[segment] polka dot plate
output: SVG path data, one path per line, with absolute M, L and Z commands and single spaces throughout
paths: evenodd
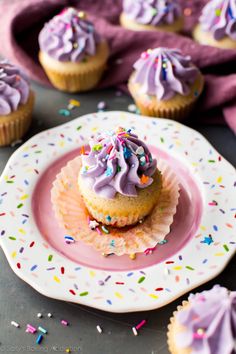
M 41 293 L 49 297 L 81 304 L 111 312 L 126 312 L 156 309 L 169 303 L 185 293 L 213 278 L 221 272 L 235 253 L 236 237 L 235 226 L 236 176 L 235 169 L 197 132 L 175 121 L 148 118 L 124 112 L 100 112 L 78 118 L 61 126 L 40 133 L 21 146 L 11 157 L 0 179 L 0 243 L 11 267 L 17 275 Z M 81 148 L 87 144 L 90 136 L 100 131 L 114 129 L 117 125 L 132 129 L 149 147 L 153 155 L 164 159 L 178 176 L 180 185 L 180 197 L 176 215 L 165 243 L 157 245 L 155 249 L 136 255 L 136 260 L 125 256 L 118 257 L 112 254 L 107 257 L 102 256 L 91 247 L 83 244 L 79 241 L 73 244 L 65 244 L 65 231 L 59 227 L 54 215 L 50 199 L 50 192 L 52 184 L 60 170 L 68 161 L 80 154 Z

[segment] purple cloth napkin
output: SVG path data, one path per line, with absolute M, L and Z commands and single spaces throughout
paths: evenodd
M 121 11 L 121 0 L 29 0 L 14 1 L 4 0 L 0 5 L 0 9 L 2 16 L 0 30 L 0 46 L 1 54 L 25 69 L 29 77 L 43 84 L 49 85 L 48 80 L 38 61 L 38 34 L 44 23 L 66 6 L 74 6 L 82 10 L 87 11 L 91 20 L 95 21 L 98 32 L 108 40 L 111 53 L 107 70 L 100 84 L 101 88 L 125 84 L 132 70 L 132 65 L 139 56 L 141 52 L 149 48 L 161 46 L 179 48 L 186 54 L 190 54 L 194 63 L 203 71 L 206 83 L 204 92 L 191 118 L 194 122 L 221 123 L 226 122 L 236 134 L 236 50 L 224 50 L 197 44 L 190 37 L 192 28 L 197 22 L 201 9 L 207 0 L 181 0 L 183 9 L 187 9 L 188 16 L 185 16 L 185 27 L 183 35 L 159 32 L 136 32 L 124 29 L 119 26 L 119 15 Z

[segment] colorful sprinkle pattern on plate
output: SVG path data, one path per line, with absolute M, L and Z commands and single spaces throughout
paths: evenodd
M 12 268 L 17 275 L 41 293 L 49 297 L 82 304 L 112 312 L 125 312 L 155 309 L 175 300 L 178 296 L 213 278 L 223 270 L 235 252 L 236 238 L 235 226 L 236 176 L 235 169 L 197 132 L 178 123 L 170 120 L 146 118 L 123 112 L 101 112 L 81 117 L 63 125 L 38 134 L 23 145 L 12 155 L 0 179 L 0 243 Z M 92 269 L 69 260 L 53 249 L 44 239 L 37 228 L 32 211 L 32 194 L 40 176 L 59 157 L 87 143 L 90 136 L 100 130 L 111 129 L 117 126 L 117 121 L 121 125 L 134 129 L 147 143 L 158 147 L 179 159 L 195 177 L 198 182 L 204 198 L 204 207 L 201 224 L 195 236 L 185 247 L 172 258 L 143 270 L 126 271 L 109 271 Z

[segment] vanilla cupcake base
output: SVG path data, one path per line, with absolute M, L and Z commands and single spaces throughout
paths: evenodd
M 107 226 L 108 232 L 104 233 L 101 223 L 94 231 L 89 228 L 88 221 L 90 217 L 78 187 L 78 175 L 81 168 L 81 157 L 77 157 L 66 165 L 57 176 L 51 191 L 51 199 L 54 212 L 59 224 L 65 231 L 69 235 L 91 246 L 100 253 L 107 254 L 113 253 L 119 256 L 126 254 L 132 254 L 145 251 L 146 249 L 155 247 L 158 243 L 163 241 L 165 237 L 169 232 L 177 207 L 179 195 L 179 184 L 178 179 L 166 163 L 162 160 L 158 160 L 158 166 L 162 173 L 162 188 L 157 204 L 153 209 L 149 216 L 146 217 L 143 222 L 127 228 L 119 228 Z
M 166 24 L 154 26 L 152 25 L 147 25 L 138 23 L 131 19 L 123 12 L 120 16 L 120 23 L 123 27 L 131 30 L 140 31 L 155 31 L 174 32 L 180 32 L 183 28 L 184 24 L 184 20 L 183 17 L 181 17 L 177 19 L 171 24 Z
M 25 104 L 19 106 L 17 110 L 7 115 L 0 116 L 0 146 L 4 146 L 9 145 L 15 141 L 21 139 L 28 129 L 31 123 L 32 118 L 32 114 L 34 102 L 34 94 L 31 90 L 30 92 L 28 100 Z
M 229 37 L 225 37 L 219 40 L 214 39 L 214 38 L 211 32 L 203 31 L 199 23 L 195 28 L 193 32 L 193 36 L 196 41 L 203 45 L 207 45 L 217 47 L 223 49 L 235 49 L 236 47 L 236 41 L 232 39 Z
M 182 311 L 189 306 L 189 302 L 187 301 L 183 301 L 182 305 L 177 307 L 177 311 L 173 312 L 173 317 L 170 318 L 170 323 L 168 326 L 167 340 L 170 353 L 173 354 L 191 354 L 192 350 L 191 348 L 182 348 L 178 347 L 177 343 L 176 338 L 177 335 L 184 332 L 185 331 L 185 327 L 178 323 L 178 321 L 176 317 L 178 313 L 178 311 Z
M 85 61 L 77 62 L 61 62 L 49 56 L 47 53 L 40 51 L 39 56 L 39 60 L 53 86 L 60 90 L 68 92 L 77 92 L 90 90 L 96 86 L 100 80 L 103 73 L 106 67 L 106 63 L 108 59 L 109 54 L 109 50 L 107 42 L 103 41 L 97 45 L 96 52 L 95 56 L 87 56 Z
M 118 227 L 122 227 L 135 224 L 146 217 L 152 210 L 154 206 L 158 203 L 158 199 L 160 195 L 162 186 L 162 178 L 160 173 L 158 170 L 152 177 L 154 182 L 149 186 L 143 189 L 138 189 L 137 196 L 133 197 L 124 196 L 119 193 L 112 199 L 103 198 L 97 195 L 87 184 L 87 180 L 79 173 L 78 182 L 78 186 L 80 193 L 89 212 L 93 218 L 106 225 L 110 225 Z M 109 214 L 109 219 L 106 218 Z
M 182 120 L 187 117 L 192 110 L 195 104 L 202 92 L 204 87 L 204 79 L 200 73 L 191 87 L 188 95 L 184 96 L 177 93 L 174 97 L 168 100 L 159 100 L 154 96 L 143 93 L 142 92 L 140 83 L 134 83 L 135 71 L 131 76 L 128 83 L 128 87 L 131 94 L 136 104 L 142 115 L 153 117 L 158 117 L 178 120 Z

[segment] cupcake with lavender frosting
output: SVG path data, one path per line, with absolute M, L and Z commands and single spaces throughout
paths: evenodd
M 113 225 L 117 227 L 121 227 L 134 224 L 141 220 L 150 213 L 156 204 L 160 194 L 162 182 L 160 173 L 157 168 L 157 162 L 152 156 L 146 144 L 130 131 L 119 127 L 116 131 L 108 132 L 97 136 L 90 141 L 90 151 L 82 156 L 82 167 L 79 174 L 78 181 L 79 189 L 90 215 L 98 221 L 108 225 Z
M 130 92 L 134 99 L 137 106 L 143 115 L 181 120 L 187 116 L 192 109 L 196 101 L 202 92 L 204 84 L 203 77 L 198 69 L 191 61 L 191 57 L 182 55 L 180 51 L 176 49 L 160 48 L 150 49 L 142 53 L 140 57 L 134 64 L 134 71 L 129 79 L 128 86 Z
M 171 354 L 236 354 L 236 349 L 235 345 L 236 337 L 236 292 L 232 292 L 223 287 L 216 285 L 211 290 L 202 292 L 195 295 L 190 295 L 188 301 L 183 302 L 182 306 L 179 306 L 171 319 L 171 323 L 168 327 L 168 343 Z
M 22 138 L 30 126 L 34 101 L 34 95 L 30 88 L 29 83 L 22 71 L 14 65 L 7 61 L 1 59 L 0 64 L 0 146 L 8 145 Z
M 205 6 L 199 19 L 199 24 L 195 28 L 193 33 L 194 39 L 200 43 L 200 44 L 213 46 L 225 49 L 231 49 L 236 48 L 236 0 L 210 0 Z
M 184 21 L 181 7 L 179 1 L 169 0 L 123 0 L 123 11 L 120 17 L 120 22 L 122 26 L 128 29 L 139 31 L 148 30 L 154 31 L 157 30 L 173 32 L 178 32 L 182 30 Z
M 109 53 L 108 44 L 98 34 L 95 29 L 93 24 L 87 20 L 85 12 L 80 12 L 73 8 L 66 8 L 59 14 L 54 17 L 44 26 L 39 35 L 39 44 L 40 48 L 39 59 L 52 84 L 60 90 L 71 92 L 85 91 L 94 88 L 98 83 L 102 75 L 105 68 Z

